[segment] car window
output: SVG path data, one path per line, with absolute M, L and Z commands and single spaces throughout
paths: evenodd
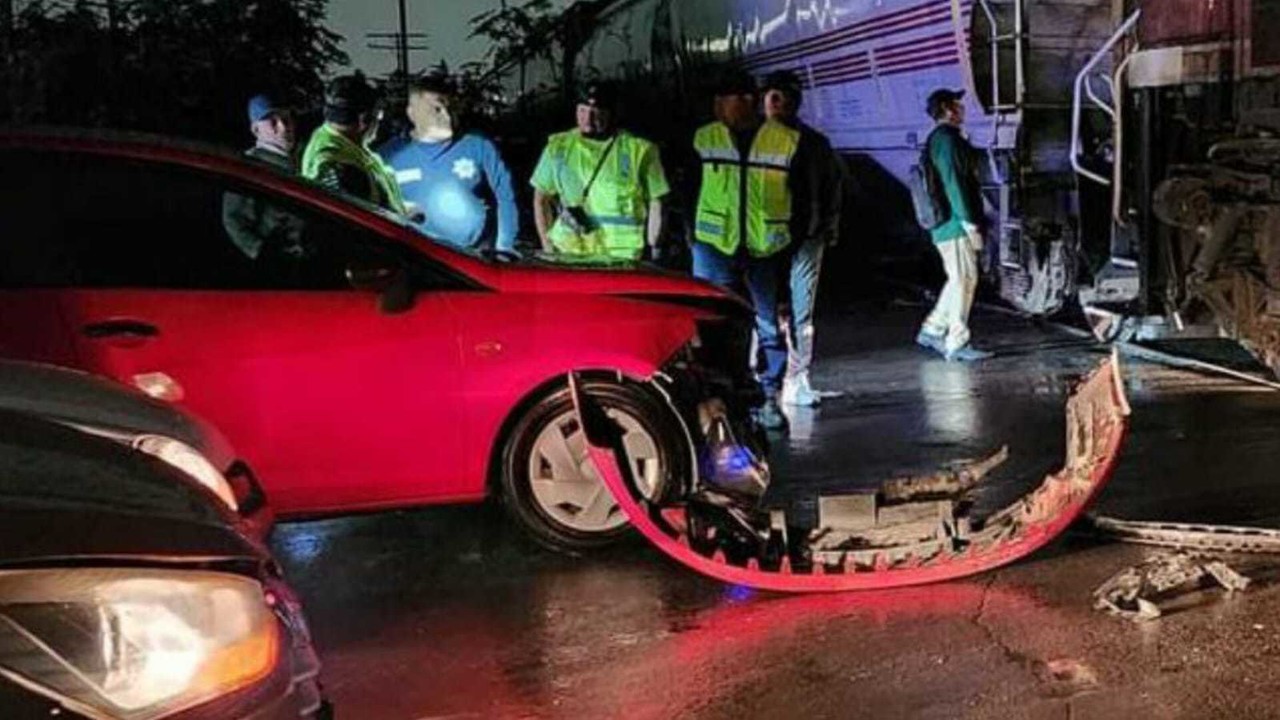
M 22 151 L 0 155 L 0 237 L 0 287 L 64 287 L 280 290 L 349 290 L 347 267 L 392 262 L 408 270 L 416 285 L 423 288 L 459 286 L 463 283 L 430 261 L 353 223 L 222 176 L 156 162 L 76 153 Z

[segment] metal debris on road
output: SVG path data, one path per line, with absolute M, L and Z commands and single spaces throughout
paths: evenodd
M 1094 591 L 1094 608 L 1134 621 L 1143 621 L 1158 618 L 1163 614 L 1159 603 L 1186 593 L 1201 589 L 1210 581 L 1230 593 L 1245 590 L 1250 583 L 1250 579 L 1231 568 L 1223 561 L 1184 552 L 1161 552 L 1149 556 L 1141 563 L 1121 570 L 1106 581 Z
M 1105 537 L 1124 542 L 1209 552 L 1280 554 L 1280 529 L 1257 527 L 1150 521 L 1133 521 L 1104 516 L 1090 515 L 1088 519 L 1095 533 Z

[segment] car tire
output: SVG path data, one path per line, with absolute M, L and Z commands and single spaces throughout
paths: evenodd
M 537 543 L 552 550 L 575 554 L 607 547 L 630 534 L 630 526 L 587 460 L 585 438 L 578 426 L 569 389 L 563 384 L 542 396 L 522 413 L 508 433 L 501 457 L 499 489 L 506 510 Z M 588 379 L 582 389 L 600 401 L 607 413 L 621 424 L 637 477 L 651 500 L 677 493 L 692 469 L 688 434 L 665 399 L 653 390 L 640 384 Z

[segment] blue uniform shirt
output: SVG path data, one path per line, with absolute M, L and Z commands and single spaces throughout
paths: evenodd
M 513 250 L 518 223 L 518 210 L 509 172 L 492 141 L 476 134 L 467 134 L 461 137 L 435 142 L 418 141 L 412 138 L 395 138 L 379 148 L 379 153 L 393 169 L 405 200 L 414 204 L 426 216 L 420 228 L 424 233 L 438 240 L 465 248 L 478 248 L 485 244 L 485 230 L 490 209 L 489 195 L 497 205 L 496 248 L 503 250 Z

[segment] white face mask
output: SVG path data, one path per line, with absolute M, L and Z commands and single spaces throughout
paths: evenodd
M 447 140 L 453 137 L 453 130 L 451 126 L 432 125 L 420 129 L 415 133 L 418 139 L 426 141 L 440 141 Z

